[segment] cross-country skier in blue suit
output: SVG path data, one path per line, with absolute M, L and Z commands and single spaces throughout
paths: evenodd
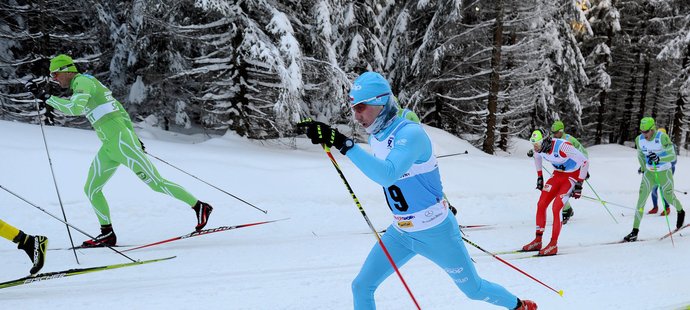
M 501 286 L 483 279 L 479 276 L 463 243 L 455 216 L 448 216 L 449 210 L 444 199 L 438 164 L 433 154 L 431 141 L 421 125 L 399 116 L 389 83 L 381 74 L 367 71 L 355 80 L 350 91 L 350 98 L 356 121 L 362 125 L 370 135 L 369 142 L 374 154 L 367 152 L 338 131 L 323 123 L 310 120 L 303 121 L 298 126 L 306 128 L 307 135 L 313 143 L 336 147 L 354 163 L 368 177 L 382 186 L 395 221 L 381 238 L 397 266 L 401 266 L 418 254 L 429 259 L 445 270 L 459 288 L 471 299 L 484 301 L 510 309 L 537 309 L 537 304 L 529 300 L 521 300 Z M 357 277 L 352 284 L 355 309 L 375 309 L 374 293 L 377 288 L 394 270 L 380 246 L 374 245 Z

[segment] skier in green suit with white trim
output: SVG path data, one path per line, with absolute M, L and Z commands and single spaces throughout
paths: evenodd
M 683 226 L 685 213 L 681 204 L 675 195 L 674 190 L 674 182 L 672 169 L 672 162 L 676 160 L 676 154 L 672 143 L 668 135 L 660 131 L 656 130 L 655 122 L 652 117 L 645 117 L 641 119 L 640 128 L 641 133 L 636 139 L 636 144 L 640 169 L 643 173 L 639 191 L 639 196 L 637 204 L 637 208 L 634 220 L 632 232 L 624 237 L 624 241 L 628 242 L 637 241 L 639 229 L 644 212 L 644 207 L 652 189 L 658 184 L 661 189 L 662 199 L 675 207 L 677 211 L 677 217 L 676 228 L 680 228 Z
M 68 115 L 84 115 L 90 122 L 102 144 L 90 167 L 84 190 L 93 207 L 101 226 L 101 234 L 95 238 L 84 242 L 83 247 L 115 246 L 117 239 L 112 227 L 109 206 L 101 190 L 120 165 L 125 165 L 153 190 L 179 199 L 194 209 L 197 219 L 196 231 L 200 230 L 207 224 L 208 218 L 213 208 L 208 204 L 200 201 L 182 187 L 163 178 L 145 154 L 144 147 L 135 132 L 129 115 L 120 103 L 112 97 L 112 92 L 93 76 L 79 73 L 71 57 L 61 53 L 50 60 L 50 76 L 63 88 L 71 88 L 72 94 L 69 100 L 50 95 L 43 91 L 39 92 L 35 84 L 28 82 L 27 87 L 38 99 Z

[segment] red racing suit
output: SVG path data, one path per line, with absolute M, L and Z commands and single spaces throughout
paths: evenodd
M 544 150 L 534 155 L 534 161 L 538 176 L 542 176 L 542 159 L 552 164 L 554 169 L 553 175 L 546 183 L 543 188 L 537 205 L 536 222 L 537 235 L 542 235 L 544 231 L 546 223 L 546 210 L 550 203 L 555 199 L 552 209 L 554 221 L 551 242 L 556 244 L 561 228 L 561 210 L 570 197 L 576 181 L 583 182 L 587 175 L 589 164 L 587 157 L 566 140 L 553 138 L 552 141 L 552 148 L 549 150 Z

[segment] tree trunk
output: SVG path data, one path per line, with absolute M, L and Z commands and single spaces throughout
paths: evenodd
M 650 62 L 649 57 L 645 56 L 645 60 L 643 72 L 643 79 L 641 88 L 640 93 L 640 103 L 638 115 L 638 119 L 640 120 L 645 117 L 646 101 L 646 97 L 649 79 L 650 69 Z M 656 117 L 653 115 L 652 113 L 652 117 Z
M 652 108 L 651 113 L 652 117 L 656 117 L 656 113 L 657 113 L 659 99 L 661 95 L 661 88 L 660 83 L 661 83 L 660 79 L 660 75 L 659 73 L 656 77 L 655 87 L 654 92 L 654 100 L 652 103 Z
M 603 126 L 606 109 L 606 103 L 608 95 L 607 90 L 602 90 L 599 94 L 599 103 L 597 119 L 597 123 L 595 140 L 594 144 L 602 144 Z
M 633 66 L 630 73 L 631 80 L 625 101 L 624 109 L 620 126 L 619 131 L 620 135 L 617 143 L 623 145 L 624 142 L 628 140 L 628 138 L 631 126 L 630 125 L 630 120 L 632 116 L 633 103 L 634 99 L 636 79 L 636 66 Z
M 686 98 L 679 92 L 678 97 L 676 101 L 676 106 L 674 114 L 674 118 L 672 130 L 668 133 L 672 134 L 672 139 L 673 143 L 680 147 L 682 146 L 680 145 L 682 134 L 682 128 L 684 116 L 684 107 Z M 683 58 L 681 70 L 682 70 L 683 74 L 681 74 L 680 81 L 684 81 L 687 79 L 687 75 L 686 71 L 690 62 L 690 44 L 687 45 L 685 57 Z
M 599 105 L 598 110 L 595 141 L 594 144 L 601 144 L 604 131 L 603 125 L 605 118 L 605 114 L 607 111 L 606 107 L 608 98 L 608 90 L 603 88 L 599 94 Z M 607 33 L 607 41 L 606 43 L 609 48 L 612 48 L 613 38 L 614 33 L 613 31 L 613 27 L 609 26 Z M 605 63 L 605 69 L 607 73 L 610 64 L 608 57 Z M 613 141 L 609 137 L 609 141 Z
M 495 133 L 496 125 L 496 114 L 499 88 L 500 86 L 500 77 L 499 73 L 501 60 L 501 53 L 503 34 L 503 1 L 499 0 L 497 4 L 497 12 L 496 23 L 494 28 L 493 45 L 491 64 L 490 85 L 488 100 L 488 113 L 486 121 L 486 130 L 485 139 L 483 145 L 483 151 L 489 154 L 494 154 Z

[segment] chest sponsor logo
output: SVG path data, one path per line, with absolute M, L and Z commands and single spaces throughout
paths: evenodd
M 387 141 L 387 146 L 385 146 L 389 149 L 392 149 L 392 145 L 394 140 L 394 137 L 389 137 Z
M 396 221 L 405 221 L 414 219 L 415 217 L 414 215 L 402 216 L 395 215 L 394 217 Z
M 401 228 L 410 228 L 414 227 L 414 225 L 412 221 L 400 221 L 396 224 Z

